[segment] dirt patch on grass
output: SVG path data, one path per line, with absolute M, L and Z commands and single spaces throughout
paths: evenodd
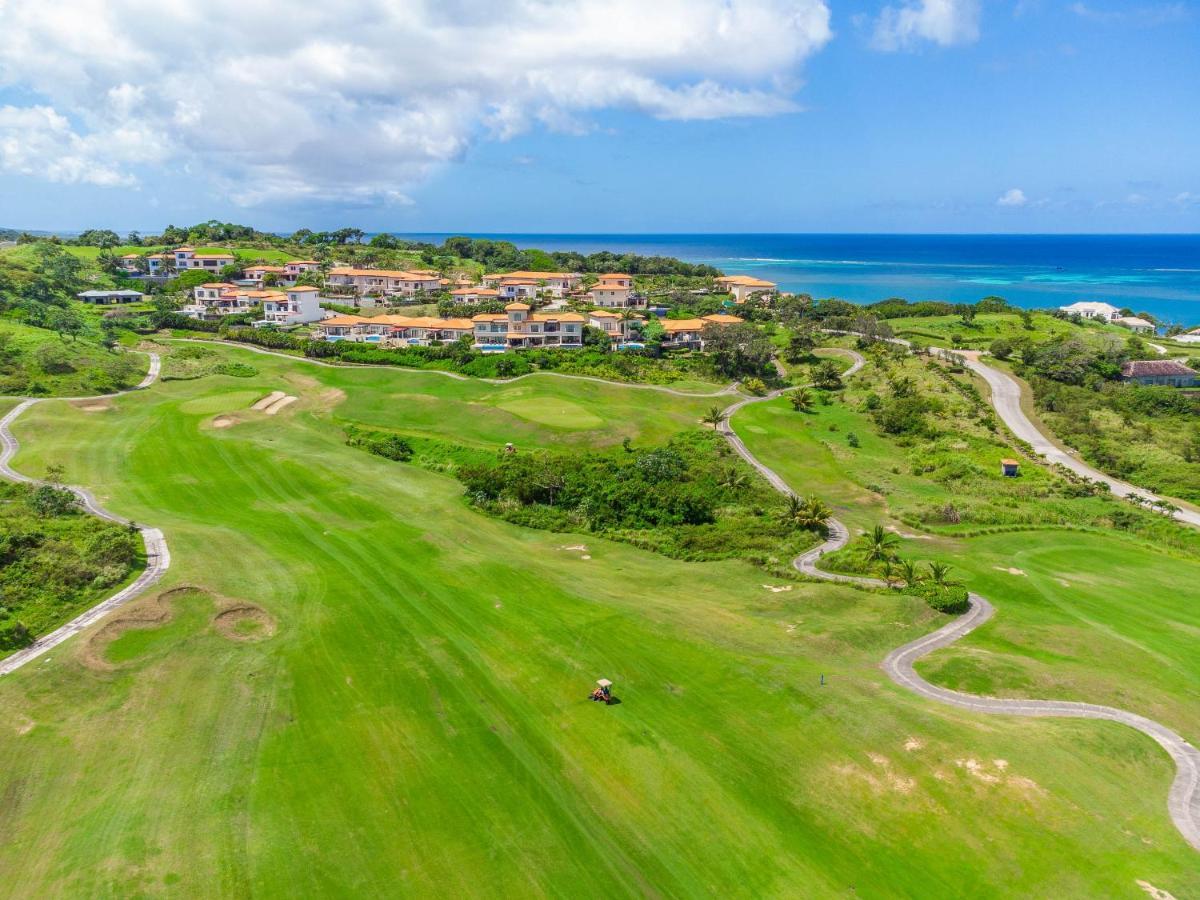
M 1147 881 L 1139 879 L 1135 882 L 1143 891 L 1155 900 L 1176 900 L 1176 898 L 1168 891 L 1156 887 Z
M 255 642 L 267 639 L 276 633 L 276 622 L 271 616 L 258 606 L 246 603 L 239 603 L 222 609 L 213 619 L 212 624 L 216 631 L 227 639 L 240 642 Z
M 336 388 L 326 388 L 317 395 L 316 400 L 316 404 L 317 408 L 323 411 L 329 411 L 336 407 L 345 401 L 347 396 L 343 390 Z
M 123 608 L 115 617 L 110 619 L 81 643 L 77 655 L 83 666 L 98 672 L 110 672 L 122 667 L 109 661 L 106 654 L 108 646 L 123 634 L 132 629 L 151 629 L 167 624 L 174 616 L 173 601 L 190 593 L 204 593 L 195 587 L 185 586 L 157 594 L 150 598 L 138 600 Z
M 97 399 L 95 400 L 87 400 L 71 401 L 71 406 L 82 411 L 89 412 L 101 412 L 109 410 L 113 408 L 112 401 L 105 399 Z

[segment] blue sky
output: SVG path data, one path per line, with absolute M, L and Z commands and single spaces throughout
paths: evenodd
M 633 2 L 505 0 L 506 12 L 481 0 L 407 4 L 395 21 L 381 21 L 369 2 L 332 3 L 329 20 L 304 19 L 264 0 L 206 4 L 216 19 L 239 10 L 236 31 L 164 13 L 148 26 L 132 1 L 113 0 L 101 22 L 86 23 L 96 4 L 66 0 L 56 13 L 26 0 L 13 0 L 0 36 L 0 225 L 54 229 L 98 226 L 151 229 L 216 217 L 281 230 L 354 224 L 369 230 L 542 232 L 835 231 L 898 232 L 1198 232 L 1200 224 L 1200 7 L 1188 2 L 921 0 L 843 3 L 832 0 L 666 0 L 650 14 Z M 239 33 L 298 19 L 294 33 L 240 43 Z M 94 38 L 89 42 L 63 37 L 67 21 Z M 187 45 L 170 45 L 179 30 L 191 34 Z

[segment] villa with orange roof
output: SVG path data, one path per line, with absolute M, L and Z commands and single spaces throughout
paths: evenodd
M 716 278 L 716 283 L 730 293 L 738 304 L 744 303 L 751 295 L 764 292 L 773 294 L 777 289 L 777 283 L 742 275 L 736 275 Z
M 472 320 L 463 318 L 411 317 L 392 315 L 369 317 L 353 315 L 337 315 L 314 324 L 313 338 L 329 341 L 348 341 L 380 344 L 387 346 L 414 345 L 421 346 L 437 343 L 451 342 L 473 334 L 474 326 Z
M 495 288 L 502 299 L 512 299 L 533 297 L 547 295 L 561 298 L 581 284 L 582 276 L 577 273 L 526 271 L 514 271 L 506 273 L 495 273 L 484 275 L 482 280 L 484 287 Z
M 638 305 L 636 300 L 632 296 L 633 280 L 630 275 L 619 273 L 601 274 L 596 283 L 589 292 L 589 297 L 592 303 L 603 308 L 625 308 Z
M 703 333 L 706 327 L 741 324 L 744 320 L 736 316 L 721 314 L 715 314 L 698 318 L 686 319 L 662 319 L 660 322 L 666 334 L 661 346 L 670 349 L 695 349 L 702 350 L 704 346 Z
M 317 260 L 290 260 L 283 265 L 283 273 L 289 280 L 293 280 L 306 273 L 314 273 L 319 272 L 320 264 Z
M 635 315 L 628 317 L 624 314 L 607 310 L 594 310 L 587 314 L 588 324 L 605 332 L 612 342 L 619 346 L 633 340 L 640 340 L 640 327 L 645 321 L 643 316 Z
M 574 312 L 554 313 L 531 313 L 529 305 L 521 302 L 514 302 L 507 305 L 504 313 L 477 315 L 473 317 L 475 342 L 475 347 L 486 352 L 499 352 L 507 350 L 535 347 L 581 347 L 583 327 L 586 321 L 584 316 Z
M 346 267 L 337 267 L 330 270 L 327 279 L 327 284 L 352 287 L 359 295 L 374 295 L 378 296 L 395 295 L 411 296 L 423 292 L 435 292 L 441 288 L 440 279 L 437 273 L 415 272 L 408 271 Z
M 239 297 L 238 288 L 232 285 L 218 282 L 210 282 L 193 287 L 193 302 L 183 307 L 180 311 L 188 317 L 198 319 L 218 318 L 223 316 L 247 311 L 257 301 L 251 299 L 244 290 Z
M 499 291 L 491 288 L 475 287 L 459 287 L 450 292 L 451 300 L 457 304 L 472 304 L 496 300 L 499 298 Z
M 284 276 L 284 267 L 280 266 L 259 264 L 255 264 L 243 268 L 243 274 L 246 280 L 254 281 L 261 287 L 266 275 L 272 274 L 281 280 Z

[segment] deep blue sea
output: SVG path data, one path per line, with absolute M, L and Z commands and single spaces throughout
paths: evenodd
M 509 234 L 471 235 L 508 240 L 522 247 L 587 252 L 602 250 L 667 256 L 711 264 L 730 274 L 748 274 L 774 281 L 786 290 L 867 303 L 890 297 L 970 302 L 989 295 L 1000 295 L 1014 304 L 1029 308 L 1055 307 L 1079 300 L 1097 300 L 1150 313 L 1165 322 L 1200 326 L 1200 235 L 880 235 L 858 234 Z M 405 237 L 440 242 L 445 234 L 413 234 Z

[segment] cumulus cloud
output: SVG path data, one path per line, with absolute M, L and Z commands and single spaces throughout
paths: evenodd
M 534 128 L 586 134 L 600 111 L 623 108 L 668 121 L 775 115 L 794 111 L 802 63 L 832 38 L 825 0 L 561 0 L 409 0 L 384 4 L 371 0 L 282 6 L 271 0 L 210 0 L 202 5 L 169 3 L 147 7 L 144 0 L 1 0 L 0 87 L 15 86 L 39 98 L 36 105 L 0 109 L 0 169 L 62 181 L 129 186 L 142 166 L 152 165 L 204 179 L 242 203 L 315 199 L 406 202 L 406 192 L 439 167 L 459 159 L 478 140 L 505 140 Z
M 1019 188 L 1010 188 L 996 200 L 996 205 L 1003 207 L 1023 207 L 1027 205 L 1029 201 L 1023 190 Z
M 893 51 L 912 48 L 925 40 L 940 46 L 950 46 L 975 42 L 979 39 L 980 0 L 910 0 L 900 6 L 886 6 L 875 21 L 871 44 L 876 50 Z

